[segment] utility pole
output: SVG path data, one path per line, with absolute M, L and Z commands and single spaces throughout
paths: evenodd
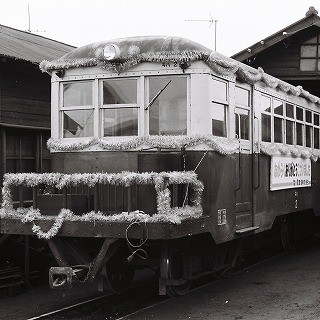
M 214 20 L 210 13 L 209 12 L 210 18 L 211 19 L 198 19 L 186 20 L 184 21 L 201 22 L 210 22 L 209 29 L 213 24 L 214 23 L 215 30 L 214 31 L 214 49 L 216 52 L 217 44 L 217 24 L 218 20 Z

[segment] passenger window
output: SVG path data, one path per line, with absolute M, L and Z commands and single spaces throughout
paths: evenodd
M 274 142 L 277 143 L 282 143 L 283 141 L 283 120 L 282 118 L 274 117 Z
M 315 128 L 314 131 L 314 148 L 318 149 L 320 148 L 319 137 L 319 130 L 320 130 L 319 128 Z
M 299 123 L 296 123 L 296 133 L 297 145 L 303 146 L 303 124 Z
M 312 127 L 308 125 L 305 126 L 306 132 L 306 147 L 312 147 Z
M 137 79 L 107 79 L 103 81 L 103 136 L 138 136 L 138 125 L 139 111 L 137 103 Z
M 294 143 L 294 122 L 289 120 L 286 120 L 286 144 L 293 145 Z
M 267 114 L 261 114 L 261 118 L 262 128 L 261 127 L 262 133 L 262 141 L 269 142 L 271 142 L 271 116 Z
M 236 134 L 239 139 L 248 140 L 249 140 L 249 127 L 250 123 L 249 114 L 249 110 L 238 108 L 236 108 L 235 113 L 235 119 L 236 123 L 235 124 L 236 130 Z
M 64 83 L 62 89 L 63 89 L 62 106 L 62 130 L 63 138 L 85 137 L 89 137 L 94 135 L 94 111 L 92 103 L 92 82 L 83 82 L 79 82 L 69 83 Z
M 261 111 L 262 111 L 266 112 L 271 113 L 271 98 L 264 95 L 261 95 L 261 103 L 260 107 Z
M 171 76 L 173 77 L 149 77 L 149 101 L 148 105 L 149 113 L 149 133 L 155 135 L 187 135 L 187 77 Z
M 212 80 L 212 100 L 216 101 L 220 101 L 224 102 L 227 101 L 227 83 L 213 79 Z
M 222 104 L 214 103 L 213 102 L 210 109 L 210 113 L 212 124 L 212 135 L 218 136 L 225 137 L 227 136 L 226 117 L 226 106 Z

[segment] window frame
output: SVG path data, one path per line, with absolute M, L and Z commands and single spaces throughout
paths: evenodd
M 83 138 L 87 138 L 94 137 L 96 134 L 96 128 L 95 121 L 96 123 L 96 118 L 95 114 L 96 104 L 95 92 L 96 84 L 95 86 L 96 81 L 91 79 L 82 79 L 80 80 L 76 80 L 70 81 L 72 80 L 64 81 L 60 82 L 59 91 L 59 98 L 60 96 L 59 103 L 59 137 L 65 139 Z M 92 136 L 78 137 L 64 137 L 64 112 L 67 111 L 76 111 L 79 110 L 93 110 L 93 132 Z M 91 83 L 92 104 L 90 105 L 80 105 L 68 106 L 64 106 L 64 85 L 68 84 L 69 83 L 73 84 L 80 83 Z
M 141 102 L 140 90 L 139 89 L 141 85 L 141 80 L 143 84 L 143 81 L 140 76 L 126 76 L 128 77 L 115 78 L 117 77 L 103 78 L 99 78 L 99 88 L 98 92 L 99 98 L 99 109 L 98 111 L 100 124 L 99 125 L 99 137 L 119 138 L 124 137 L 129 137 L 127 136 L 104 136 L 104 110 L 109 109 L 129 109 L 127 108 L 137 109 L 137 116 L 138 114 L 137 120 L 138 126 L 137 135 L 134 135 L 134 137 L 140 136 L 142 131 L 141 122 L 140 108 Z M 113 81 L 126 80 L 124 79 L 136 80 L 137 99 L 136 103 L 130 103 L 126 104 L 122 103 L 116 104 L 104 104 L 103 97 L 103 82 L 107 80 L 115 80 Z
M 229 81 L 215 77 L 216 76 L 211 75 L 210 80 L 210 88 L 209 93 L 211 98 L 211 102 L 209 107 L 209 111 L 210 125 L 211 129 L 210 131 L 213 136 L 213 127 L 212 124 L 213 120 L 218 120 L 211 117 L 214 112 L 213 108 L 214 108 L 213 104 L 215 104 L 222 105 L 224 109 L 224 115 L 225 135 L 221 136 L 217 136 L 219 137 L 223 137 L 228 138 L 229 136 L 229 125 L 230 127 L 229 120 L 230 98 L 230 92 Z M 226 98 L 225 100 L 214 96 L 214 81 L 219 83 L 219 82 L 224 84 L 226 89 Z

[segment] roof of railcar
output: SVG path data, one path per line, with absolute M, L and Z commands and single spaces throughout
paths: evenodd
M 23 60 L 28 61 L 34 63 L 40 63 L 43 59 L 51 60 L 56 59 L 69 52 L 75 48 L 74 46 L 68 45 L 45 37 L 33 34 L 29 32 L 23 31 L 2 25 L 0 25 L 0 56 L 12 58 L 18 60 Z
M 127 70 L 143 62 L 178 62 L 182 69 L 188 68 L 191 62 L 200 60 L 207 64 L 216 74 L 227 77 L 235 77 L 240 80 L 249 84 L 262 83 L 267 87 L 276 88 L 284 92 L 288 92 L 296 96 L 300 96 L 314 103 L 320 104 L 320 99 L 306 91 L 300 86 L 294 86 L 265 73 L 261 68 L 255 69 L 240 62 L 220 54 L 198 43 L 180 37 L 166 36 L 148 36 L 144 37 L 132 37 L 94 43 L 75 49 L 56 60 L 50 61 L 45 60 L 40 63 L 40 67 L 43 72 L 76 68 L 97 66 L 103 69 L 110 70 L 120 73 L 122 71 Z M 104 55 L 104 49 L 108 46 L 114 46 L 118 51 L 117 57 L 113 59 L 107 59 Z

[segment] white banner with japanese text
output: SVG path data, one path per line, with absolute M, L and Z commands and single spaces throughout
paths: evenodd
M 311 160 L 309 159 L 295 158 L 290 156 L 276 155 L 271 156 L 270 181 L 270 189 L 271 191 L 284 189 L 306 187 L 311 187 Z

